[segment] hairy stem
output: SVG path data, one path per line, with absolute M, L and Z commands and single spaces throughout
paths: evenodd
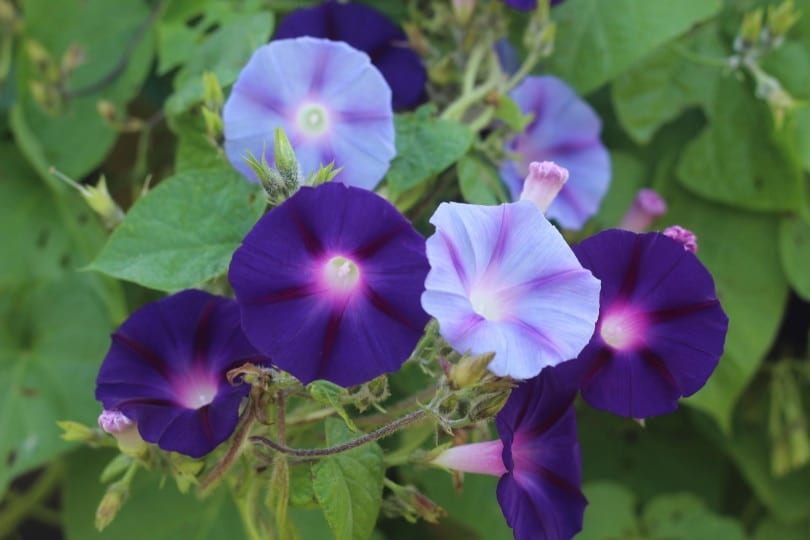
M 242 450 L 256 418 L 253 402 L 251 401 L 248 405 L 235 431 L 232 442 L 225 455 L 201 481 L 199 485 L 199 492 L 204 495 L 208 494 L 213 486 L 217 485 L 227 471 L 232 467 Z
M 251 441 L 268 447 L 278 452 L 293 456 L 306 458 L 321 457 L 332 455 L 348 451 L 363 445 L 383 438 L 392 434 L 406 426 L 426 418 L 427 411 L 419 409 L 404 416 L 367 434 L 342 444 L 325 448 L 298 449 L 285 446 L 265 437 L 259 436 L 250 437 Z

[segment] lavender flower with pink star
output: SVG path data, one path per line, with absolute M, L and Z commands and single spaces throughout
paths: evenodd
M 579 386 L 586 401 L 596 408 L 627 417 L 644 418 L 675 411 L 679 397 L 692 395 L 702 387 L 717 365 L 723 351 L 728 321 L 717 297 L 712 276 L 691 251 L 678 241 L 660 233 L 639 234 L 612 228 L 587 239 L 574 248 L 577 258 L 602 281 L 600 316 L 593 338 L 577 359 L 559 366 L 560 374 Z
M 563 81 L 553 76 L 537 77 L 528 77 L 510 94 L 520 107 L 523 113 L 533 115 L 533 120 L 523 132 L 507 143 L 506 151 L 516 154 L 516 161 L 508 160 L 501 167 L 501 175 L 515 200 L 519 199 L 531 162 L 552 161 L 569 171 L 569 178 L 547 212 L 547 216 L 568 229 L 580 229 L 591 216 L 595 214 L 609 186 L 611 175 L 610 155 L 600 139 L 601 121 L 591 107 L 584 101 Z
M 432 463 L 464 472 L 486 474 L 500 477 L 497 489 L 497 498 L 507 522 L 512 529 L 516 540 L 568 540 L 581 530 L 587 501 L 581 491 L 581 459 L 573 404 L 577 389 L 562 384 L 556 377 L 554 368 L 546 368 L 536 377 L 524 382 L 514 389 L 502 410 L 495 416 L 499 439 L 453 447 L 441 453 Z
M 413 350 L 429 319 L 418 302 L 428 269 L 424 239 L 392 205 L 372 192 L 328 182 L 315 188 L 306 187 L 264 216 L 246 237 L 232 259 L 229 277 L 242 311 L 242 323 L 247 336 L 258 349 L 269 356 L 274 364 L 291 373 L 304 383 L 323 378 L 345 387 L 366 382 L 382 374 L 398 370 Z
M 438 320 L 442 337 L 458 351 L 476 354 L 495 352 L 496 356 L 488 368 L 496 375 L 523 379 L 535 376 L 546 366 L 555 365 L 576 356 L 589 341 L 598 313 L 599 281 L 581 265 L 561 235 L 544 217 L 533 201 L 526 200 L 498 206 L 482 206 L 443 202 L 430 220 L 437 230 L 427 241 L 427 252 L 431 268 L 426 280 L 422 303 L 426 311 Z
M 166 450 L 179 452 L 194 457 L 204 456 L 229 437 L 235 428 L 241 403 L 250 388 L 244 384 L 230 385 L 226 378 L 227 371 L 249 361 L 256 363 L 262 360 L 247 341 L 240 328 L 238 307 L 234 301 L 197 290 L 186 290 L 147 305 L 133 313 L 112 336 L 111 346 L 100 368 L 97 380 L 96 397 L 106 408 L 99 421 L 106 431 L 118 433 L 134 422 L 143 439 Z
M 404 32 L 384 15 L 372 7 L 354 2 L 340 3 L 333 1 L 327 1 L 319 5 L 295 10 L 285 17 L 279 25 L 275 34 L 275 39 L 285 39 L 303 36 L 309 36 L 344 42 L 355 48 L 368 54 L 372 63 L 380 72 L 391 88 L 393 109 L 398 110 L 414 107 L 424 98 L 427 73 L 418 55 L 408 47 L 408 39 Z
M 272 153 L 275 128 L 282 128 L 288 136 L 305 177 L 332 162 L 343 169 L 335 179 L 340 182 L 368 189 L 374 188 L 382 178 L 395 154 L 393 114 L 391 103 L 391 91 L 381 74 L 371 63 L 368 56 L 344 43 L 307 37 L 274 41 L 256 50 L 240 74 L 224 107 L 223 114 L 226 153 L 233 166 L 249 179 L 256 181 L 256 176 L 244 158 L 251 154 L 261 160 L 263 156 L 271 167 L 275 164 Z

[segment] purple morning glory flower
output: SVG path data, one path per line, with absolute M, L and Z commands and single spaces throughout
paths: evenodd
M 587 239 L 574 248 L 577 258 L 602 281 L 600 316 L 592 340 L 577 358 L 560 366 L 562 375 L 579 385 L 586 400 L 594 407 L 627 417 L 643 418 L 675 411 L 680 396 L 689 396 L 702 387 L 715 368 L 723 351 L 728 320 L 717 298 L 712 276 L 696 257 L 679 242 L 660 233 L 639 234 L 611 228 Z
M 442 202 L 430 220 L 437 230 L 427 241 L 427 252 L 431 268 L 421 300 L 424 309 L 438 320 L 442 336 L 458 351 L 476 354 L 495 352 L 496 356 L 488 368 L 496 375 L 523 379 L 535 376 L 546 366 L 555 365 L 576 356 L 589 341 L 598 315 L 599 281 L 580 264 L 564 239 L 530 200 L 496 206 L 484 206 Z
M 412 352 L 429 319 L 418 303 L 428 269 L 424 240 L 394 206 L 372 192 L 328 182 L 315 188 L 303 187 L 289 199 L 262 217 L 237 250 L 231 262 L 229 277 L 242 311 L 242 325 L 250 341 L 276 365 L 294 375 L 305 384 L 317 379 L 325 379 L 342 386 L 360 384 L 388 372 L 396 371 Z
M 576 389 L 562 384 L 557 380 L 554 368 L 546 368 L 539 376 L 524 382 L 514 389 L 504 407 L 495 418 L 500 440 L 456 446 L 442 452 L 432 463 L 465 472 L 501 476 L 497 489 L 497 498 L 508 524 L 513 529 L 515 540 L 569 540 L 581 529 L 587 501 L 581 491 L 581 459 L 573 405 Z
M 256 176 L 244 159 L 249 151 L 258 158 L 264 155 L 271 166 L 274 162 L 272 154 L 275 129 L 281 127 L 288 136 L 304 175 L 316 172 L 320 166 L 334 162 L 336 167 L 344 167 L 335 179 L 346 184 L 371 189 L 379 183 L 395 154 L 393 117 L 390 89 L 380 73 L 370 62 L 368 56 L 344 43 L 307 37 L 277 40 L 259 48 L 241 72 L 224 107 L 223 114 L 226 153 L 233 166 L 249 179 L 256 181 Z
M 608 188 L 611 175 L 610 155 L 600 140 L 601 121 L 590 106 L 584 101 L 563 81 L 553 76 L 528 77 L 510 94 L 524 113 L 533 114 L 534 118 L 524 131 L 507 144 L 507 150 L 520 155 L 519 161 L 506 161 L 501 168 L 501 175 L 511 192 L 513 199 L 518 200 L 531 162 L 552 161 L 568 170 L 571 176 L 547 212 L 548 217 L 557 221 L 563 227 L 569 229 L 579 229 L 597 210 Z
M 197 290 L 186 290 L 149 304 L 134 312 L 112 336 L 111 346 L 100 368 L 97 379 L 96 396 L 107 411 L 113 411 L 136 423 L 141 436 L 145 441 L 158 444 L 164 450 L 179 452 L 197 458 L 205 455 L 230 436 L 236 426 L 240 404 L 249 391 L 249 385 L 230 385 L 226 378 L 227 371 L 246 362 L 261 360 L 241 332 L 238 307 L 234 301 Z
M 408 40 L 404 32 L 384 15 L 371 7 L 357 3 L 340 3 L 329 1 L 317 6 L 297 9 L 284 18 L 276 30 L 275 39 L 282 39 L 309 36 L 345 42 L 355 48 L 368 54 L 372 63 L 381 73 L 392 90 L 393 108 L 397 110 L 412 108 L 423 100 L 427 78 L 426 71 L 418 55 L 407 46 Z
M 523 11 L 529 11 L 535 9 L 537 5 L 537 0 L 503 0 L 505 4 L 515 9 Z M 551 0 L 550 5 L 560 4 L 565 0 Z

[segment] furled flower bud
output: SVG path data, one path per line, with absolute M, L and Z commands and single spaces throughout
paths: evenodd
M 652 189 L 645 188 L 640 190 L 637 194 L 633 202 L 619 225 L 619 228 L 638 233 L 646 232 L 653 223 L 655 219 L 665 214 L 667 210 L 667 205 L 663 198 L 656 192 Z
M 460 360 L 457 364 L 453 364 L 449 374 L 449 378 L 454 388 L 466 388 L 474 385 L 480 382 L 482 378 L 489 374 L 488 367 L 496 355 L 493 351 L 483 354 L 465 357 Z
M 112 435 L 116 438 L 120 450 L 124 453 L 131 456 L 138 456 L 144 449 L 146 444 L 139 433 L 135 422 L 119 411 L 113 410 L 104 410 L 98 418 L 98 424 L 104 431 Z
M 569 178 L 569 171 L 565 168 L 559 166 L 553 162 L 549 161 L 533 162 L 529 164 L 529 173 L 526 178 L 520 198 L 522 200 L 529 200 L 535 203 L 542 212 L 546 211 Z

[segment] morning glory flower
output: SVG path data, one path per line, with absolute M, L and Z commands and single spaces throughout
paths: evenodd
M 316 6 L 296 9 L 285 17 L 276 29 L 275 40 L 307 36 L 316 37 L 345 42 L 356 49 L 368 54 L 373 65 L 379 70 L 392 90 L 393 109 L 398 110 L 415 107 L 424 97 L 427 76 L 426 71 L 418 55 L 408 47 L 408 39 L 404 32 L 384 15 L 372 7 L 353 2 L 341 3 L 328 1 Z
M 505 405 L 495 418 L 499 436 L 497 440 L 452 447 L 443 452 L 431 463 L 464 472 L 499 476 L 497 498 L 508 524 L 513 530 L 515 540 L 569 540 L 582 528 L 583 516 L 587 501 L 581 491 L 581 459 L 573 404 L 577 389 L 562 384 L 556 378 L 554 368 L 546 368 L 536 377 L 524 382 L 513 390 Z
M 427 253 L 431 268 L 422 297 L 422 306 L 439 322 L 441 335 L 458 351 L 476 354 L 495 352 L 495 357 L 488 369 L 497 375 L 525 379 L 537 375 L 543 368 L 576 357 L 591 337 L 598 313 L 599 283 L 588 270 L 583 269 L 564 239 L 530 200 L 496 206 L 484 206 L 442 202 L 430 220 L 437 230 L 427 241 Z
M 241 308 L 243 328 L 251 342 L 280 368 L 291 373 L 306 384 L 316 379 L 325 379 L 342 386 L 360 384 L 385 373 L 396 371 L 409 356 L 430 319 L 418 303 L 428 269 L 424 239 L 390 203 L 372 192 L 335 183 L 326 183 L 315 188 L 303 187 L 296 194 L 261 218 L 234 254 L 230 267 L 229 277 Z
M 107 432 L 120 432 L 134 421 L 142 438 L 168 451 L 174 451 L 197 458 L 205 455 L 230 436 L 236 426 L 240 404 L 250 388 L 244 384 L 232 386 L 225 377 L 229 370 L 249 361 L 262 361 L 241 332 L 238 307 L 234 301 L 197 290 L 186 290 L 146 305 L 133 313 L 112 336 L 111 346 L 100 368 L 97 379 L 96 396 L 106 411 L 98 421 Z
M 245 160 L 249 152 L 258 158 L 265 157 L 271 167 L 274 163 L 272 152 L 275 128 L 282 128 L 288 136 L 305 177 L 332 162 L 343 169 L 336 177 L 336 181 L 368 189 L 374 188 L 382 178 L 395 154 L 393 117 L 390 89 L 380 73 L 371 63 L 368 56 L 344 43 L 307 37 L 294 39 L 276 40 L 256 50 L 240 74 L 224 107 L 223 116 L 226 154 L 232 165 L 251 181 L 257 181 L 255 174 Z
M 584 101 L 563 81 L 553 76 L 537 77 L 527 77 L 510 95 L 525 114 L 531 114 L 535 117 L 523 132 L 507 143 L 506 150 L 520 156 L 517 161 L 506 161 L 501 168 L 501 176 L 508 187 L 514 200 L 519 199 L 531 162 L 552 161 L 568 170 L 571 176 L 547 212 L 547 216 L 568 229 L 580 229 L 591 216 L 596 213 L 609 185 L 611 174 L 610 156 L 600 139 L 601 121 L 590 106 Z
M 679 397 L 692 395 L 703 386 L 715 368 L 723 351 L 728 320 L 717 298 L 712 277 L 695 255 L 679 242 L 660 233 L 639 234 L 611 228 L 587 239 L 574 248 L 577 258 L 602 281 L 600 316 L 592 340 L 577 358 L 560 366 L 561 375 L 580 386 L 584 399 L 596 408 L 626 417 L 643 418 L 675 411 Z

